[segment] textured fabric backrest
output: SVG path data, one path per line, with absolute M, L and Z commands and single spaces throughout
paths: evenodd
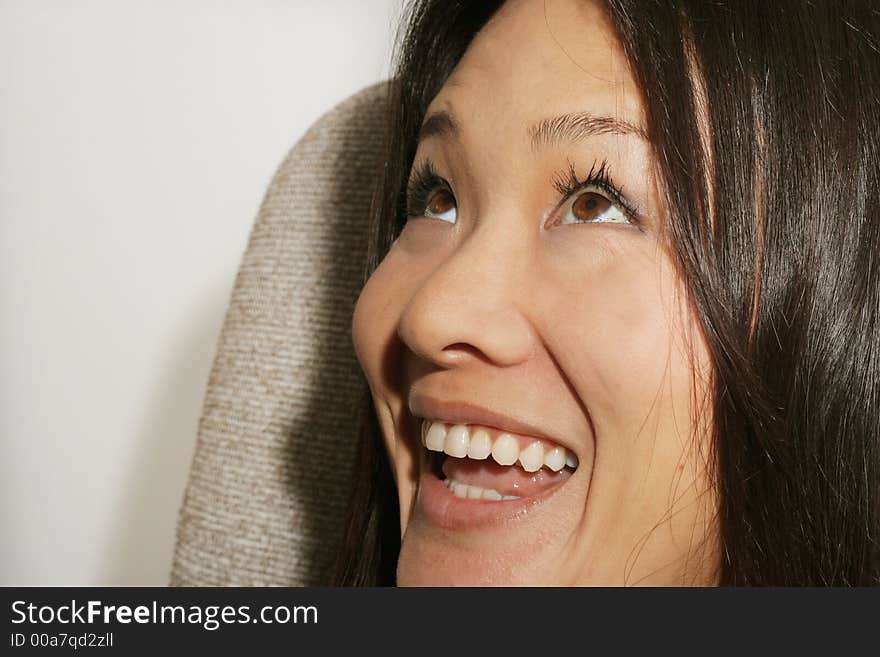
M 226 585 L 328 585 L 343 523 L 356 438 L 356 414 L 363 383 L 351 341 L 351 314 L 361 286 L 366 253 L 370 198 L 385 126 L 386 84 L 381 82 L 354 95 L 322 117 L 292 149 L 274 176 L 262 204 L 237 276 L 207 388 L 190 475 L 178 521 L 177 538 L 170 579 L 172 585 L 199 586 Z

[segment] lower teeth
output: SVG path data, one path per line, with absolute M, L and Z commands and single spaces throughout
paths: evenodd
M 510 495 L 503 495 L 494 490 L 466 484 L 452 480 L 447 478 L 443 480 L 443 484 L 455 495 L 460 498 L 479 499 L 494 501 L 498 501 L 520 499 L 520 496 Z

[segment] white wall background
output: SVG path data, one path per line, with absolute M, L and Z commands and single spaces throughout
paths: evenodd
M 76 0 L 0 0 L 0 585 L 161 585 L 167 583 L 176 519 L 193 449 L 203 392 L 237 265 L 267 183 L 290 146 L 320 114 L 362 87 L 385 77 L 400 0 Z

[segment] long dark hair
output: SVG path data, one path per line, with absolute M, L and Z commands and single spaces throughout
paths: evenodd
M 664 219 L 671 252 L 703 330 L 712 358 L 711 404 L 713 464 L 719 495 L 721 585 L 880 585 L 880 125 L 880 11 L 866 1 L 608 0 L 607 6 L 643 95 L 667 213 Z M 391 83 L 387 158 L 376 190 L 367 275 L 377 266 L 404 225 L 403 194 L 424 112 L 478 31 L 502 3 L 425 0 L 411 4 Z M 399 547 L 399 521 L 395 487 L 367 389 L 347 532 L 339 559 L 338 584 L 393 584 Z

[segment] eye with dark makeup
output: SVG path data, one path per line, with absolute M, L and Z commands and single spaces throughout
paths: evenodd
M 569 161 L 567 170 L 556 173 L 551 183 L 561 196 L 552 214 L 557 216 L 570 200 L 570 207 L 558 221 L 560 225 L 583 223 L 620 223 L 638 226 L 637 211 L 624 197 L 620 187 L 615 184 L 611 176 L 607 161 L 595 162 L 585 177 L 579 178 L 573 164 Z M 427 158 L 413 168 L 406 190 L 406 219 L 417 217 L 437 218 L 452 223 L 457 219 L 450 216 L 457 213 L 456 200 L 448 182 L 438 174 L 431 160 Z

